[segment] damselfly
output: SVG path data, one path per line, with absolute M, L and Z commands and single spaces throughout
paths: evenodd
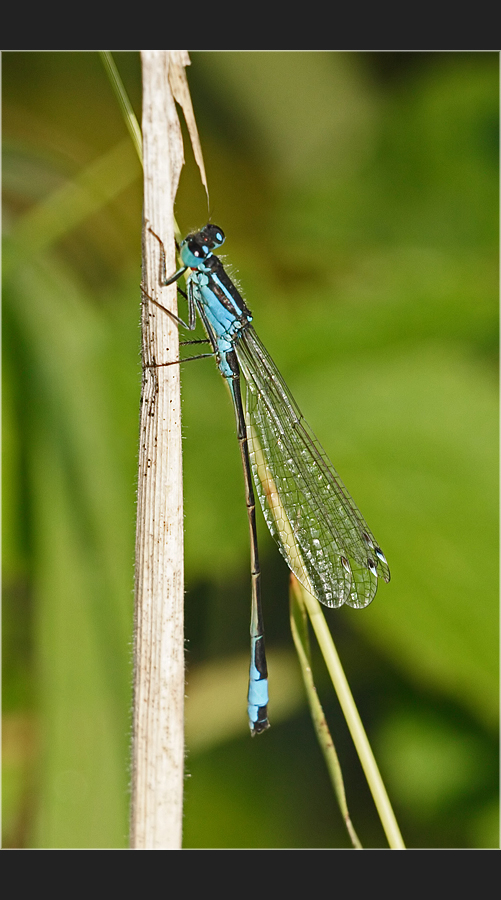
M 344 604 L 357 608 L 365 608 L 375 596 L 379 575 L 388 583 L 390 574 L 386 558 L 327 456 L 306 423 L 277 368 L 252 327 L 252 316 L 243 299 L 214 252 L 226 240 L 223 231 L 217 225 L 207 224 L 204 228 L 187 236 L 180 245 L 181 268 L 170 277 L 166 276 L 164 247 L 160 238 L 153 232 L 160 245 L 160 280 L 163 285 L 171 284 L 186 272 L 188 323 L 168 312 L 183 327 L 194 331 L 198 312 L 212 349 L 215 358 L 232 396 L 243 466 L 247 509 L 250 530 L 252 595 L 251 610 L 251 654 L 248 699 L 248 714 L 251 734 L 260 733 L 269 727 L 267 711 L 268 691 L 254 497 L 251 473 L 267 524 L 287 563 L 300 582 L 326 607 L 338 607 Z M 245 409 L 241 397 L 240 373 L 246 384 Z

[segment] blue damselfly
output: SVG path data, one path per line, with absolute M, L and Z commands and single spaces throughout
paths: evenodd
M 195 329 L 198 312 L 213 352 L 200 356 L 214 356 L 231 393 L 244 472 L 246 503 L 250 529 L 252 594 L 251 613 L 251 655 L 248 700 L 249 723 L 252 735 L 269 728 L 267 711 L 268 691 L 254 497 L 251 473 L 267 524 L 291 570 L 308 591 L 327 607 L 338 607 L 344 604 L 357 608 L 365 608 L 375 596 L 379 575 L 388 583 L 390 574 L 385 556 L 321 446 L 306 423 L 276 366 L 252 327 L 252 316 L 242 297 L 214 252 L 226 240 L 223 231 L 217 225 L 210 224 L 188 235 L 179 248 L 183 267 L 167 278 L 163 242 L 150 228 L 160 244 L 160 280 L 163 285 L 171 284 L 186 273 L 188 316 L 187 323 L 150 298 L 181 325 L 191 331 Z M 242 401 L 240 381 L 242 373 L 246 386 L 245 407 Z

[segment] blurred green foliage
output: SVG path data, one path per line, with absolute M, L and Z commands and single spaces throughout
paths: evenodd
M 212 219 L 225 228 L 225 258 L 242 286 L 259 332 L 391 562 L 392 578 L 367 611 L 334 610 L 328 618 L 406 840 L 410 847 L 497 847 L 498 577 L 498 413 L 497 390 L 498 296 L 498 55 L 493 53 L 195 52 L 188 75 L 208 172 Z M 18 52 L 3 54 L 3 585 L 4 847 L 118 847 L 127 845 L 135 474 L 140 377 L 139 347 L 141 171 L 97 53 Z M 308 718 L 288 630 L 287 571 L 261 520 L 260 533 L 271 680 L 270 733 L 252 742 L 246 733 L 245 694 L 249 594 L 247 525 L 232 410 L 215 366 L 203 361 L 182 367 L 186 534 L 187 760 L 185 847 L 347 847 L 347 841 Z M 342 763 L 351 817 L 365 847 L 386 844 L 339 710 L 319 664 L 320 693 Z M 183 232 L 200 226 L 208 217 L 189 143 L 175 212 Z M 139 116 L 141 95 L 139 55 L 119 52 L 114 56 Z M 224 707 L 225 723 L 215 732 L 209 703 Z

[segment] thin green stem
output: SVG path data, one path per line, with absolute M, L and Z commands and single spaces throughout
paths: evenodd
M 312 718 L 319 742 L 349 836 L 354 848 L 362 850 L 362 846 L 355 831 L 349 814 L 341 768 L 337 754 L 315 686 L 312 672 L 306 611 L 299 583 L 296 579 L 291 579 L 290 602 L 290 615 L 291 629 L 300 664 Z
M 313 596 L 300 585 L 298 585 L 313 628 L 323 655 L 356 748 L 391 849 L 406 849 L 387 793 L 345 675 L 330 632 L 318 602 Z
M 141 130 L 124 85 L 110 51 L 100 51 L 100 55 L 108 75 L 111 84 L 121 107 L 127 126 L 140 161 L 142 164 L 142 139 Z

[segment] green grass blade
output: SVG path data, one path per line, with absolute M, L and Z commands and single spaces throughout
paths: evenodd
M 290 620 L 292 634 L 299 660 L 312 717 L 318 740 L 324 756 L 328 770 L 346 827 L 354 848 L 363 849 L 352 823 L 347 804 L 343 778 L 339 760 L 315 686 L 312 673 L 306 611 L 299 582 L 292 576 L 290 591 Z
M 119 102 L 128 129 L 141 164 L 142 164 L 142 139 L 141 130 L 126 90 L 110 51 L 100 51 L 100 55 L 111 84 Z
M 389 844 L 392 849 L 406 849 L 392 808 L 376 762 L 335 647 L 331 634 L 317 600 L 298 584 L 306 608 L 340 703 L 353 739 Z

